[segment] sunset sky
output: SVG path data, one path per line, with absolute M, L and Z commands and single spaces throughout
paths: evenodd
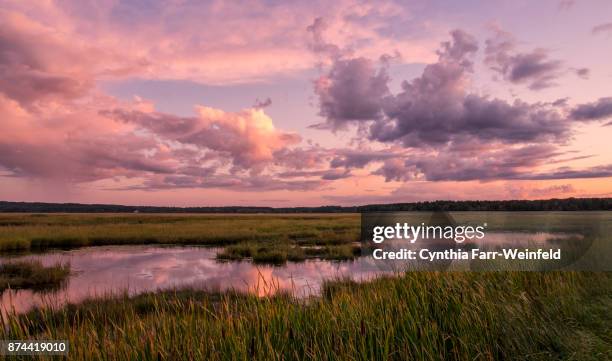
M 184 206 L 231 205 L 291 206 L 344 205 L 448 199 L 523 199 L 612 196 L 612 0 L 416 1 L 188 1 L 0 0 L 0 200 Z

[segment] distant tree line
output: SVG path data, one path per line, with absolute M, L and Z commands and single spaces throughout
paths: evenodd
M 357 206 L 283 207 L 285 208 L 232 206 L 222 207 L 178 207 L 134 206 L 98 204 L 60 203 L 22 202 L 12 202 L 0 201 L 0 212 L 47 213 L 183 213 L 331 213 L 354 212 L 397 211 L 551 211 L 581 211 L 612 210 L 612 198 L 569 198 L 565 199 L 533 200 L 485 201 L 439 201 L 389 204 L 377 204 Z

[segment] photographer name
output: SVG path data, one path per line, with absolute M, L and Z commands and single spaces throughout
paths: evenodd
M 372 254 L 374 259 L 381 260 L 426 260 L 431 262 L 441 260 L 493 260 L 497 259 L 514 260 L 561 260 L 561 249 L 538 249 L 534 250 L 528 249 L 507 248 L 494 251 L 488 250 L 487 251 L 475 248 L 467 250 L 459 249 L 449 249 L 442 251 L 435 251 L 424 248 L 419 250 L 406 249 L 402 249 L 391 251 L 386 251 L 382 249 L 375 249 Z

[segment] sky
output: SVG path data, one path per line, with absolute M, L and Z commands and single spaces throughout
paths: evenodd
M 612 196 L 612 2 L 606 0 L 480 1 L 308 1 L 72 0 L 0 0 L 0 200 L 179 206 L 297 206 L 346 205 L 437 200 L 493 200 Z

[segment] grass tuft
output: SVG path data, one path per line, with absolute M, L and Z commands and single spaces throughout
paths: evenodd
M 0 264 L 0 293 L 6 289 L 23 289 L 25 288 L 38 290 L 57 289 L 67 280 L 70 274 L 70 264 L 58 264 L 48 267 L 43 266 L 39 261 L 20 261 L 18 262 L 9 262 Z

